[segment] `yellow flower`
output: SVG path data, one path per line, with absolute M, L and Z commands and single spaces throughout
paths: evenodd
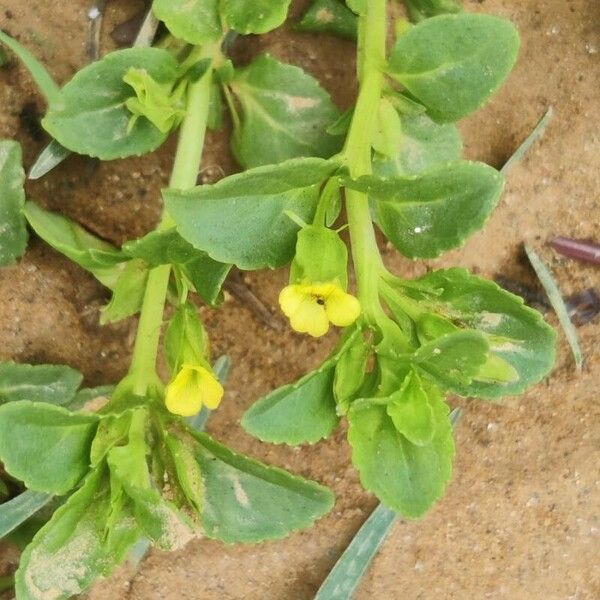
M 179 372 L 173 380 L 167 387 L 165 401 L 167 409 L 172 413 L 185 417 L 194 416 L 200 411 L 203 405 L 210 409 L 217 408 L 222 398 L 224 392 L 223 388 L 211 371 L 203 366 L 184 364 Z
M 353 296 L 347 293 L 337 283 L 300 284 L 289 285 L 282 290 L 279 297 L 279 302 L 282 310 L 289 319 L 292 327 L 295 331 L 308 334 L 314 337 L 319 337 L 327 333 L 330 323 L 342 327 L 350 326 L 358 317 L 361 310 L 359 301 Z

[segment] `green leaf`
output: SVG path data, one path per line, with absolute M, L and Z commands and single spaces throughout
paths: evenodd
M 428 392 L 415 370 L 410 371 L 399 390 L 390 396 L 390 401 L 387 405 L 387 413 L 391 419 L 397 431 L 406 437 L 408 441 L 417 446 L 426 446 L 432 442 L 435 432 L 435 424 L 433 411 Z M 439 393 L 429 385 L 429 393 Z
M 347 5 L 356 15 L 362 16 L 366 15 L 367 9 L 367 0 L 346 0 Z
M 153 0 L 152 9 L 156 17 L 164 22 L 169 31 L 177 38 L 181 39 L 191 44 L 199 45 L 217 42 L 223 34 L 220 21 L 219 8 L 220 0 Z
M 187 191 L 168 189 L 163 192 L 167 210 L 176 223 L 180 235 L 197 248 L 206 252 L 213 259 L 221 263 L 234 264 L 242 269 L 276 268 L 289 262 L 293 256 L 299 226 L 285 214 L 290 211 L 306 222 L 312 221 L 319 194 L 319 184 L 338 169 L 338 162 L 315 158 L 289 160 L 281 164 L 257 168 L 224 179 L 213 185 L 202 185 Z M 225 221 L 229 226 L 223 227 Z
M 338 0 L 316 0 L 305 13 L 301 20 L 295 27 L 299 31 L 318 33 L 331 33 L 335 35 L 353 40 L 357 38 L 358 21 L 356 15 Z
M 98 417 L 91 414 L 71 413 L 63 408 L 45 403 L 36 403 L 28 401 L 19 401 L 0 405 L 0 459 L 4 464 L 6 471 L 15 478 L 22 480 L 29 489 L 61 495 L 72 489 L 88 471 L 90 460 L 90 447 L 97 428 Z
M 490 15 L 466 14 L 444 15 L 424 20 L 399 37 L 391 54 L 388 69 L 389 74 L 402 84 L 415 97 L 428 108 L 429 113 L 435 120 L 454 121 L 472 112 L 485 103 L 502 84 L 516 61 L 519 45 L 519 37 L 515 28 L 509 21 Z
M 205 535 L 228 543 L 241 542 L 253 542 L 281 538 L 293 531 L 307 527 L 330 510 L 334 503 L 333 495 L 327 488 L 289 473 L 281 469 L 267 466 L 247 457 L 235 453 L 200 432 L 191 432 L 199 443 L 196 453 L 204 477 L 205 489 L 204 509 L 202 519 Z
M 10 362 L 0 363 L 0 405 L 9 402 L 24 400 L 28 400 L 36 402 L 46 402 L 51 404 L 60 405 L 68 404 L 75 396 L 83 378 L 79 372 L 67 366 L 57 365 L 33 365 Z
M 418 22 L 424 19 L 444 14 L 461 12 L 462 9 L 459 0 L 405 0 L 410 16 L 413 21 Z
M 290 282 L 336 282 L 346 291 L 348 282 L 347 270 L 348 256 L 347 247 L 336 231 L 317 225 L 309 225 L 298 232 L 295 256 L 291 266 L 290 275 Z
M 152 267 L 164 264 L 178 264 L 185 275 L 190 281 L 199 295 L 209 304 L 216 305 L 221 296 L 221 288 L 232 266 L 218 262 L 209 257 L 205 252 L 198 250 L 180 236 L 176 229 L 165 231 L 153 231 L 142 238 L 125 244 L 121 250 L 129 256 L 142 259 Z
M 342 139 L 327 134 L 326 129 L 339 118 L 340 114 L 327 93 L 316 80 L 298 67 L 282 63 L 267 55 L 257 57 L 248 67 L 236 70 L 235 77 L 229 84 L 242 107 L 242 118 L 233 138 L 233 150 L 240 164 L 246 168 L 276 163 L 297 157 L 330 157 L 340 149 Z
M 385 98 L 382 98 L 379 105 L 375 129 L 372 144 L 373 149 L 379 154 L 388 157 L 394 156 L 403 138 L 402 123 L 398 113 L 390 101 Z
M 355 181 L 347 179 L 343 182 L 347 187 L 370 194 L 374 204 L 376 220 L 380 228 L 397 249 L 410 258 L 435 258 L 445 251 L 461 246 L 471 234 L 483 227 L 500 198 L 504 183 L 502 175 L 491 167 L 482 163 L 459 161 L 439 166 L 416 176 L 401 176 L 385 179 L 375 176 L 364 176 Z
M 305 443 L 313 444 L 329 436 L 339 422 L 333 388 L 337 370 L 337 361 L 343 361 L 354 346 L 357 339 L 361 339 L 359 329 L 349 328 L 344 335 L 340 344 L 333 354 L 316 369 L 292 384 L 284 385 L 254 403 L 243 416 L 241 424 L 248 433 L 266 442 L 294 445 Z
M 158 491 L 152 487 L 146 456 L 148 451 L 145 439 L 145 431 L 148 415 L 145 409 L 133 411 L 128 441 L 126 445 L 112 447 L 107 453 L 107 462 L 111 475 L 111 486 L 120 485 L 125 493 L 133 502 L 133 513 L 138 524 L 146 536 L 164 550 L 174 550 L 182 547 L 191 538 L 192 530 L 187 520 L 172 503 L 165 500 Z
M 128 261 L 118 277 L 113 289 L 113 294 L 111 300 L 107 306 L 102 309 L 100 319 L 101 325 L 117 322 L 135 314 L 140 311 L 143 301 L 149 271 L 144 262 L 138 259 Z
M 111 287 L 115 280 L 115 266 L 124 259 L 115 247 L 90 233 L 76 223 L 65 217 L 45 210 L 33 202 L 26 202 L 24 210 L 26 219 L 37 235 L 53 248 L 91 273 L 104 284 Z
M 196 257 L 190 261 L 180 265 L 182 272 L 192 284 L 195 290 L 207 304 L 214 306 L 218 305 L 223 300 L 222 287 L 232 267 L 232 264 L 226 264 L 213 260 L 206 252 L 196 251 Z
M 172 373 L 176 374 L 181 368 L 183 364 L 203 364 L 208 351 L 208 338 L 198 314 L 198 309 L 193 303 L 188 302 L 178 306 L 166 329 L 164 341 L 166 358 Z
M 193 259 L 198 255 L 198 251 L 190 243 L 186 241 L 177 233 L 175 228 L 165 231 L 153 231 L 142 238 L 125 243 L 122 248 L 123 252 L 130 257 L 144 260 L 150 267 L 154 267 L 165 264 L 178 264 L 187 262 Z
M 459 160 L 462 150 L 462 141 L 458 130 L 454 124 L 437 124 L 425 115 L 417 115 L 413 116 L 403 115 L 401 119 L 402 134 L 393 155 L 389 158 L 380 154 L 375 155 L 373 163 L 373 171 L 375 175 L 384 178 L 417 174 L 437 166 L 442 163 Z
M 387 506 L 405 517 L 417 518 L 423 515 L 442 495 L 451 476 L 454 445 L 451 426 L 448 417 L 449 409 L 439 395 L 431 395 L 430 399 L 436 431 L 430 444 L 419 446 L 412 443 L 396 429 L 384 406 L 369 405 L 358 408 L 351 408 L 348 415 L 349 425 L 348 439 L 352 447 L 352 460 L 359 472 L 363 486 L 374 493 Z
M 43 65 L 22 45 L 2 31 L 0 29 L 0 41 L 13 51 L 23 63 L 30 73 L 40 91 L 45 97 L 48 104 L 57 106 L 62 103 L 62 96 L 59 88 Z
M 200 467 L 196 459 L 192 448 L 175 436 L 167 434 L 166 439 L 166 443 L 172 459 L 178 483 L 187 501 L 194 511 L 201 515 L 203 510 L 204 498 L 204 484 Z
M 220 9 L 222 17 L 229 27 L 242 34 L 262 34 L 272 30 L 279 26 L 285 21 L 289 5 L 291 0 L 220 0 Z
M 0 266 L 11 264 L 25 252 L 28 237 L 25 220 L 22 213 L 25 201 L 25 193 L 23 187 L 25 176 L 22 164 L 22 155 L 20 145 L 12 140 L 0 140 Z
M 491 355 L 499 357 L 513 367 L 520 376 L 517 381 L 497 382 L 472 381 L 468 387 L 458 391 L 464 396 L 467 392 L 478 397 L 492 399 L 507 395 L 520 394 L 547 374 L 555 361 L 556 334 L 538 312 L 524 305 L 523 299 L 504 290 L 493 282 L 472 275 L 464 269 L 454 268 L 435 271 L 411 282 L 398 282 L 398 286 L 402 288 L 403 293 L 417 301 L 423 308 L 440 313 L 453 320 L 456 324 L 483 332 L 489 344 Z
M 63 107 L 51 107 L 42 123 L 45 129 L 63 146 L 75 152 L 107 160 L 148 153 L 161 145 L 166 138 L 166 134 L 157 129 L 148 119 L 141 117 L 130 127 L 131 113 L 125 106 L 126 101 L 135 95 L 133 89 L 122 80 L 131 68 L 145 70 L 151 78 L 160 84 L 174 83 L 179 75 L 176 59 L 166 50 L 154 48 L 131 48 L 113 52 L 79 71 L 62 89 Z
M 27 490 L 9 501 L 0 504 L 0 540 L 16 529 L 50 502 L 53 495 L 29 490 Z
M 333 386 L 333 391 L 334 397 L 338 405 L 338 411 L 342 414 L 346 413 L 350 402 L 359 392 L 362 386 L 368 370 L 367 365 L 371 351 L 360 330 L 349 342 L 339 356 L 335 369 L 335 374 Z
M 448 334 L 421 346 L 412 357 L 413 364 L 422 373 L 432 379 L 443 389 L 459 394 L 470 395 L 470 385 L 488 359 L 489 345 L 486 338 L 481 332 L 473 331 L 462 331 L 457 333 Z
M 318 369 L 306 375 L 295 383 L 281 387 L 255 402 L 244 414 L 241 424 L 247 432 L 265 442 L 295 445 L 306 443 L 313 444 L 329 436 L 338 424 L 339 419 L 336 413 L 336 405 L 332 390 L 334 375 L 335 361 L 328 360 Z
M 382 504 L 379 504 L 362 526 L 338 560 L 319 589 L 313 600 L 349 600 L 357 589 L 371 562 L 399 516 Z M 448 417 L 454 428 L 460 416 L 460 409 L 455 409 Z
M 129 549 L 141 534 L 131 516 L 124 511 L 111 517 L 111 495 L 107 479 L 102 470 L 96 470 L 87 477 L 82 487 L 73 494 L 53 515 L 49 522 L 40 529 L 21 557 L 19 569 L 16 574 L 16 596 L 21 600 L 41 600 L 49 598 L 56 600 L 66 600 L 84 591 L 98 578 L 109 575 L 125 557 Z
M 79 390 L 75 396 L 65 407 L 72 411 L 81 410 L 85 408 L 86 404 L 101 399 L 110 399 L 115 389 L 115 385 L 104 385 L 93 388 L 83 388 Z

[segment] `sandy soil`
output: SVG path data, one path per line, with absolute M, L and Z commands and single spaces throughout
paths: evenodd
M 420 522 L 398 521 L 357 595 L 358 600 L 421 599 L 595 600 L 600 597 L 600 363 L 597 350 L 600 339 L 599 319 L 578 329 L 587 362 L 583 373 L 577 376 L 563 340 L 554 374 L 525 396 L 494 405 L 476 401 L 459 401 L 467 409 L 457 432 L 458 450 L 454 479 L 445 498 Z M 523 46 L 518 66 L 494 102 L 462 124 L 468 156 L 500 166 L 551 104 L 556 114 L 543 139 L 510 173 L 506 193 L 488 227 L 462 248 L 437 261 L 410 263 L 386 248 L 386 261 L 401 274 L 417 274 L 434 265 L 464 265 L 490 277 L 501 275 L 535 286 L 534 278 L 523 262 L 520 249 L 523 240 L 535 245 L 552 267 L 565 294 L 599 285 L 600 270 L 558 257 L 545 243 L 554 235 L 598 239 L 600 147 L 598 90 L 600 85 L 600 3 L 596 0 L 467 0 L 467 8 L 512 18 L 522 32 Z M 203 310 L 216 353 L 229 352 L 234 365 L 223 406 L 211 419 L 208 431 L 237 449 L 318 480 L 334 489 L 338 499 L 334 511 L 310 531 L 294 534 L 287 540 L 248 547 L 231 547 L 203 539 L 170 556 L 153 551 L 135 575 L 123 571 L 99 585 L 89 595 L 94 599 L 308 600 L 377 502 L 360 488 L 343 431 L 315 447 L 296 449 L 259 444 L 244 433 L 238 423 L 245 408 L 263 393 L 302 374 L 321 359 L 334 342 L 334 335 L 315 343 L 288 332 L 280 334 L 264 326 L 239 302 L 230 298 L 221 311 Z M 97 314 L 107 295 L 89 276 L 35 240 L 20 265 L 0 271 L 0 358 L 32 362 L 64 362 L 82 370 L 90 384 L 116 381 L 126 370 L 135 322 L 100 329 Z M 84 159 L 71 159 L 41 182 L 28 184 L 30 197 L 77 220 L 117 244 L 148 231 L 157 218 L 159 189 L 166 181 L 173 151 L 173 141 L 152 156 L 100 165 Z M 87 0 L 0 0 L 0 25 L 31 48 L 61 82 L 86 62 Z M 331 38 L 302 35 L 285 30 L 246 43 L 240 58 L 266 50 L 319 76 L 342 108 L 351 104 L 355 90 L 352 44 Z M 46 140 L 31 117 L 44 106 L 23 68 L 16 65 L 0 71 L 0 135 L 22 141 L 26 165 L 30 165 Z M 202 173 L 208 181 L 235 169 L 223 134 L 209 136 Z M 285 271 L 247 275 L 246 281 L 274 312 Z M 140 0 L 109 2 L 102 50 L 113 47 L 107 32 L 142 9 Z M 4 568 L 17 559 L 13 551 L 2 550 Z M 306 2 L 294 2 L 293 15 L 298 15 Z

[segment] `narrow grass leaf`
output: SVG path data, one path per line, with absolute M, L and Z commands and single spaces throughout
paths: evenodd
M 0 30 L 0 41 L 16 54 L 30 73 L 40 91 L 46 99 L 49 105 L 60 106 L 63 102 L 61 91 L 59 87 L 45 68 L 25 47 L 4 32 Z
M 21 525 L 28 519 L 49 503 L 53 496 L 47 493 L 38 492 L 31 490 L 26 491 L 7 502 L 0 505 L 0 539 L 3 538 Z
M 568 310 L 556 282 L 547 266 L 531 246 L 525 244 L 525 251 L 530 262 L 547 295 L 550 302 L 559 320 L 559 322 L 564 332 L 573 354 L 577 370 L 580 372 L 583 364 L 583 355 L 579 343 L 576 330 L 569 316 Z
M 523 158 L 535 142 L 536 142 L 542 137 L 554 113 L 553 108 L 549 107 L 547 111 L 538 122 L 532 131 L 507 161 L 501 169 L 501 173 L 505 174 L 512 166 L 523 159 Z
M 53 139 L 42 151 L 29 171 L 27 179 L 36 180 L 42 177 L 64 161 L 72 152 Z

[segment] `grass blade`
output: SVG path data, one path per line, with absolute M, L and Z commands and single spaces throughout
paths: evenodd
M 154 15 L 152 9 L 149 9 L 143 21 L 139 31 L 133 44 L 133 47 L 150 47 L 152 44 L 158 28 L 159 22 Z
M 49 503 L 53 496 L 49 494 L 27 490 L 11 500 L 0 505 L 0 539 L 4 537 L 13 531 L 47 504 Z
M 72 152 L 53 139 L 42 151 L 31 168 L 28 174 L 28 178 L 32 180 L 39 179 L 64 161 Z
M 364 575 L 396 520 L 398 515 L 380 503 L 357 533 L 321 586 L 313 600 L 350 600 L 360 583 Z M 454 428 L 462 415 L 462 409 L 458 408 L 452 411 L 449 418 Z
M 61 92 L 59 87 L 45 68 L 25 47 L 2 31 L 0 29 L 0 42 L 4 43 L 7 47 L 15 53 L 29 71 L 40 91 L 47 100 L 48 104 L 58 106 L 63 102 Z
M 315 596 L 315 600 L 347 600 L 351 598 L 374 557 L 391 529 L 391 527 L 396 520 L 397 514 L 380 503 L 355 536 L 336 564 Z
M 505 174 L 511 167 L 522 159 L 534 143 L 540 139 L 545 131 L 552 117 L 554 112 L 552 107 L 550 107 L 538 122 L 532 131 L 507 161 L 501 169 L 501 172 Z
M 581 371 L 583 363 L 583 355 L 580 347 L 576 330 L 569 316 L 568 310 L 561 293 L 549 269 L 532 247 L 525 245 L 525 251 L 530 262 L 539 280 L 542 285 L 555 312 L 558 318 L 572 351 L 576 366 L 577 371 Z

